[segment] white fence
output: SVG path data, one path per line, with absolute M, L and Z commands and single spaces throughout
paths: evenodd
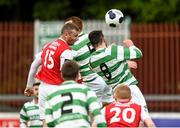
M 129 27 L 131 22 L 130 18 L 126 17 L 124 21 L 119 27 L 113 28 L 108 26 L 105 22 L 105 21 L 90 20 L 84 21 L 84 27 L 83 31 L 86 33 L 89 33 L 90 31 L 97 30 L 102 30 L 108 42 L 108 44 L 115 43 L 121 43 L 122 40 L 129 37 L 130 35 Z M 46 43 L 50 41 L 54 41 L 56 39 L 60 36 L 60 32 L 62 27 L 64 23 L 63 21 L 41 21 L 37 20 L 35 21 L 34 38 L 34 53 L 36 53 L 41 50 L 42 46 Z

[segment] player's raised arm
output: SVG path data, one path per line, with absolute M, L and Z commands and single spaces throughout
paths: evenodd
M 120 61 L 128 60 L 133 59 L 137 59 L 142 57 L 142 53 L 140 49 L 135 46 L 132 42 L 133 41 L 126 40 L 128 41 L 123 41 L 126 43 L 124 43 L 125 45 L 124 46 L 118 45 L 113 45 L 107 48 L 106 52 L 112 56 L 113 57 L 114 57 Z M 109 52 L 110 51 L 112 52 Z
M 129 57 L 127 53 L 127 58 L 133 59 L 140 58 L 142 57 L 142 53 L 140 49 L 135 46 L 132 40 L 128 39 L 127 39 L 123 41 L 123 45 L 128 48 L 129 48 L 130 51 L 129 54 L 130 52 Z M 128 53 L 128 49 L 126 52 Z
M 129 60 L 127 60 L 128 67 L 133 69 L 137 69 L 138 65 L 137 66 L 137 62 Z
M 33 86 L 34 82 L 35 84 L 34 77 L 35 79 L 35 75 L 38 69 L 41 64 L 41 52 L 39 53 L 35 56 L 35 58 L 32 63 L 28 74 L 28 78 L 25 90 L 24 91 L 24 95 L 27 96 L 31 96 L 33 93 L 33 88 L 32 90 Z

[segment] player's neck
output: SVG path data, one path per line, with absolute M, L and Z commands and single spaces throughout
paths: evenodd
M 38 97 L 36 97 L 33 99 L 35 104 L 38 104 Z
M 66 37 L 62 35 L 58 38 L 65 42 L 67 42 L 66 39 Z
M 131 101 L 128 99 L 118 99 L 117 102 L 123 103 L 127 103 Z
M 103 44 L 97 46 L 96 49 L 97 50 L 102 48 L 106 48 L 106 46 L 103 42 Z

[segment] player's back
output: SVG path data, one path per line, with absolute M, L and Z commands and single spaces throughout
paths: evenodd
M 119 56 L 124 56 L 121 54 L 124 52 L 120 53 L 117 52 L 121 50 L 119 49 L 124 49 L 123 48 L 123 47 L 115 45 L 113 45 L 106 48 L 102 48 L 97 50 L 98 51 L 93 52 L 90 58 L 90 65 L 93 71 L 95 72 L 103 78 L 107 84 L 108 85 L 110 85 L 113 89 L 116 85 L 121 84 L 128 84 L 126 85 L 136 84 L 138 83 L 134 76 L 132 74 L 128 67 L 126 60 L 118 59 L 121 57 Z
M 57 86 L 57 90 L 56 90 L 52 92 L 48 95 L 48 104 L 51 106 L 52 110 L 53 118 L 57 120 L 50 121 L 53 122 L 55 122 L 57 128 L 58 127 L 80 127 L 84 126 L 86 127 L 90 127 L 89 121 L 88 110 L 89 109 L 88 107 L 91 103 L 94 97 L 90 97 L 92 98 L 91 100 L 89 96 L 92 94 L 87 90 L 89 90 L 85 85 L 81 85 L 76 83 L 73 81 L 66 81 L 68 82 L 64 82 L 61 86 Z M 95 110 L 97 106 L 90 106 L 95 108 L 93 109 Z M 46 116 L 48 117 L 48 113 Z
M 105 115 L 108 127 L 138 127 L 139 125 L 139 124 L 141 117 L 140 118 L 141 112 L 141 106 L 137 104 L 133 103 L 129 103 L 125 102 L 125 103 L 124 103 L 117 102 L 113 103 L 109 105 L 105 108 Z
M 62 53 L 66 50 L 70 50 L 70 48 L 65 42 L 60 39 L 55 40 L 57 41 L 47 44 L 45 48 L 43 48 L 42 55 L 41 54 L 42 61 L 42 65 L 41 69 L 36 76 L 38 79 L 46 83 L 54 85 L 58 85 L 63 82 L 63 78 L 62 80 L 61 76 L 60 65 L 61 67 L 60 61 L 60 57 Z
M 74 58 L 79 65 L 80 65 L 80 70 L 81 76 L 86 83 L 86 81 L 90 81 L 93 80 L 96 76 L 97 78 L 97 74 L 92 71 L 89 67 L 88 64 L 89 64 L 89 60 L 91 53 L 95 51 L 95 50 L 91 44 L 88 38 L 88 34 L 81 33 L 79 37 L 78 36 L 78 40 L 74 43 L 73 47 L 72 45 L 71 47 L 75 53 L 75 54 Z

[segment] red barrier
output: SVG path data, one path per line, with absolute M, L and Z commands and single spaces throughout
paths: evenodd
M 0 118 L 0 127 L 6 128 L 7 127 L 12 127 L 10 128 L 16 127 L 20 127 L 20 123 L 19 119 L 15 118 L 11 118 L 3 119 Z

